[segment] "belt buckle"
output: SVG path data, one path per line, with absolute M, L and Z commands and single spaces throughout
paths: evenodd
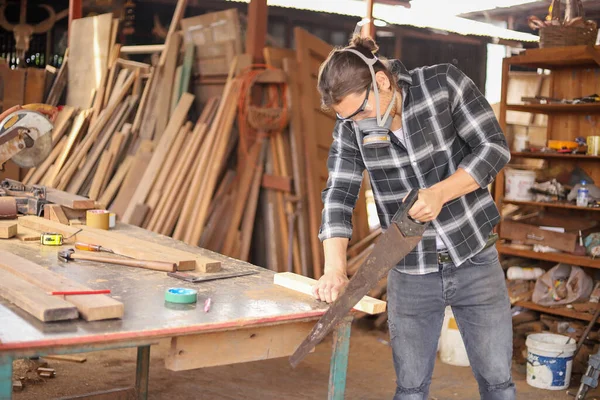
M 438 252 L 438 264 L 442 264 L 449 263 L 451 260 L 450 256 L 448 251 L 446 250 L 447 251 Z

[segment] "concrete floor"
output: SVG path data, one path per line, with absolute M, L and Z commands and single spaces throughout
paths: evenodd
M 327 340 L 296 369 L 291 369 L 286 358 L 174 373 L 165 369 L 162 357 L 170 342 L 164 341 L 152 348 L 150 376 L 150 399 L 165 399 L 172 400 L 187 399 L 208 400 L 327 399 L 328 372 L 331 340 Z M 135 380 L 135 349 L 99 352 L 86 354 L 88 361 L 82 364 L 48 360 L 49 366 L 56 369 L 56 378 L 40 382 L 27 384 L 23 392 L 15 393 L 14 400 L 49 399 L 129 386 Z M 392 399 L 395 388 L 395 380 L 391 357 L 391 349 L 387 343 L 387 334 L 367 329 L 361 326 L 353 326 L 347 385 L 346 399 L 375 400 Z M 469 368 L 449 366 L 438 361 L 435 368 L 430 397 L 437 400 L 466 400 L 479 398 L 477 386 Z M 527 385 L 525 379 L 524 368 L 516 368 L 514 374 L 519 400 L 542 399 L 569 399 L 565 391 L 554 392 L 536 389 Z M 571 390 L 576 392 L 579 380 L 579 376 L 573 382 Z M 596 392 L 596 397 L 590 395 L 587 399 L 600 398 L 600 392 Z

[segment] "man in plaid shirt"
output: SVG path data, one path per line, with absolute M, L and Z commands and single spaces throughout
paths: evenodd
M 347 282 L 346 267 L 346 248 L 352 233 L 352 212 L 358 196 L 364 169 L 368 171 L 382 228 L 386 229 L 410 189 L 419 189 L 419 198 L 409 213 L 413 219 L 431 223 L 422 240 L 388 275 L 388 318 L 397 382 L 396 399 L 427 399 L 445 308 L 451 306 L 466 347 L 470 363 L 478 383 L 482 399 L 515 399 L 515 391 L 511 376 L 512 342 L 512 321 L 507 291 L 492 232 L 501 217 L 487 187 L 511 157 L 505 138 L 489 104 L 470 79 L 452 65 L 438 65 L 409 71 L 398 61 L 381 61 L 374 54 L 378 48 L 371 39 L 354 38 L 349 47 L 333 51 L 321 67 L 318 83 L 324 106 L 336 112 L 338 117 L 328 161 L 329 179 L 322 196 L 324 204 L 320 236 L 325 250 L 325 273 L 314 288 L 315 297 L 325 301 L 333 302 Z

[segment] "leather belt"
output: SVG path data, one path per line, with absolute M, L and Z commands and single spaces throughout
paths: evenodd
M 444 264 L 452 262 L 452 260 L 448 251 L 449 250 L 446 250 L 438 252 L 438 264 Z M 489 237 L 485 245 L 482 249 L 481 251 L 482 251 L 494 245 L 498 239 L 498 233 L 494 233 L 489 236 Z

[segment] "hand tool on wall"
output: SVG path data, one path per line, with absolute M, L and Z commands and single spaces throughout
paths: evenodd
M 297 366 L 304 357 L 331 331 L 372 288 L 376 286 L 379 281 L 409 253 L 415 248 L 420 241 L 428 223 L 420 223 L 411 219 L 408 212 L 418 198 L 418 190 L 412 190 L 403 202 L 385 233 L 381 234 L 370 255 L 360 267 L 349 282 L 346 288 L 334 302 L 316 324 L 308 336 L 291 357 L 290 362 L 293 367 Z
M 174 272 L 176 269 L 176 264 L 167 262 L 127 259 L 121 259 L 109 257 L 76 253 L 74 248 L 58 252 L 58 260 L 66 262 L 76 260 L 89 261 L 93 261 L 127 266 L 148 269 L 167 272 Z
M 81 250 L 93 252 L 104 252 L 128 258 L 132 258 L 132 257 L 121 254 L 115 252 L 111 249 L 98 245 L 80 242 L 76 242 L 74 247 L 78 250 Z

